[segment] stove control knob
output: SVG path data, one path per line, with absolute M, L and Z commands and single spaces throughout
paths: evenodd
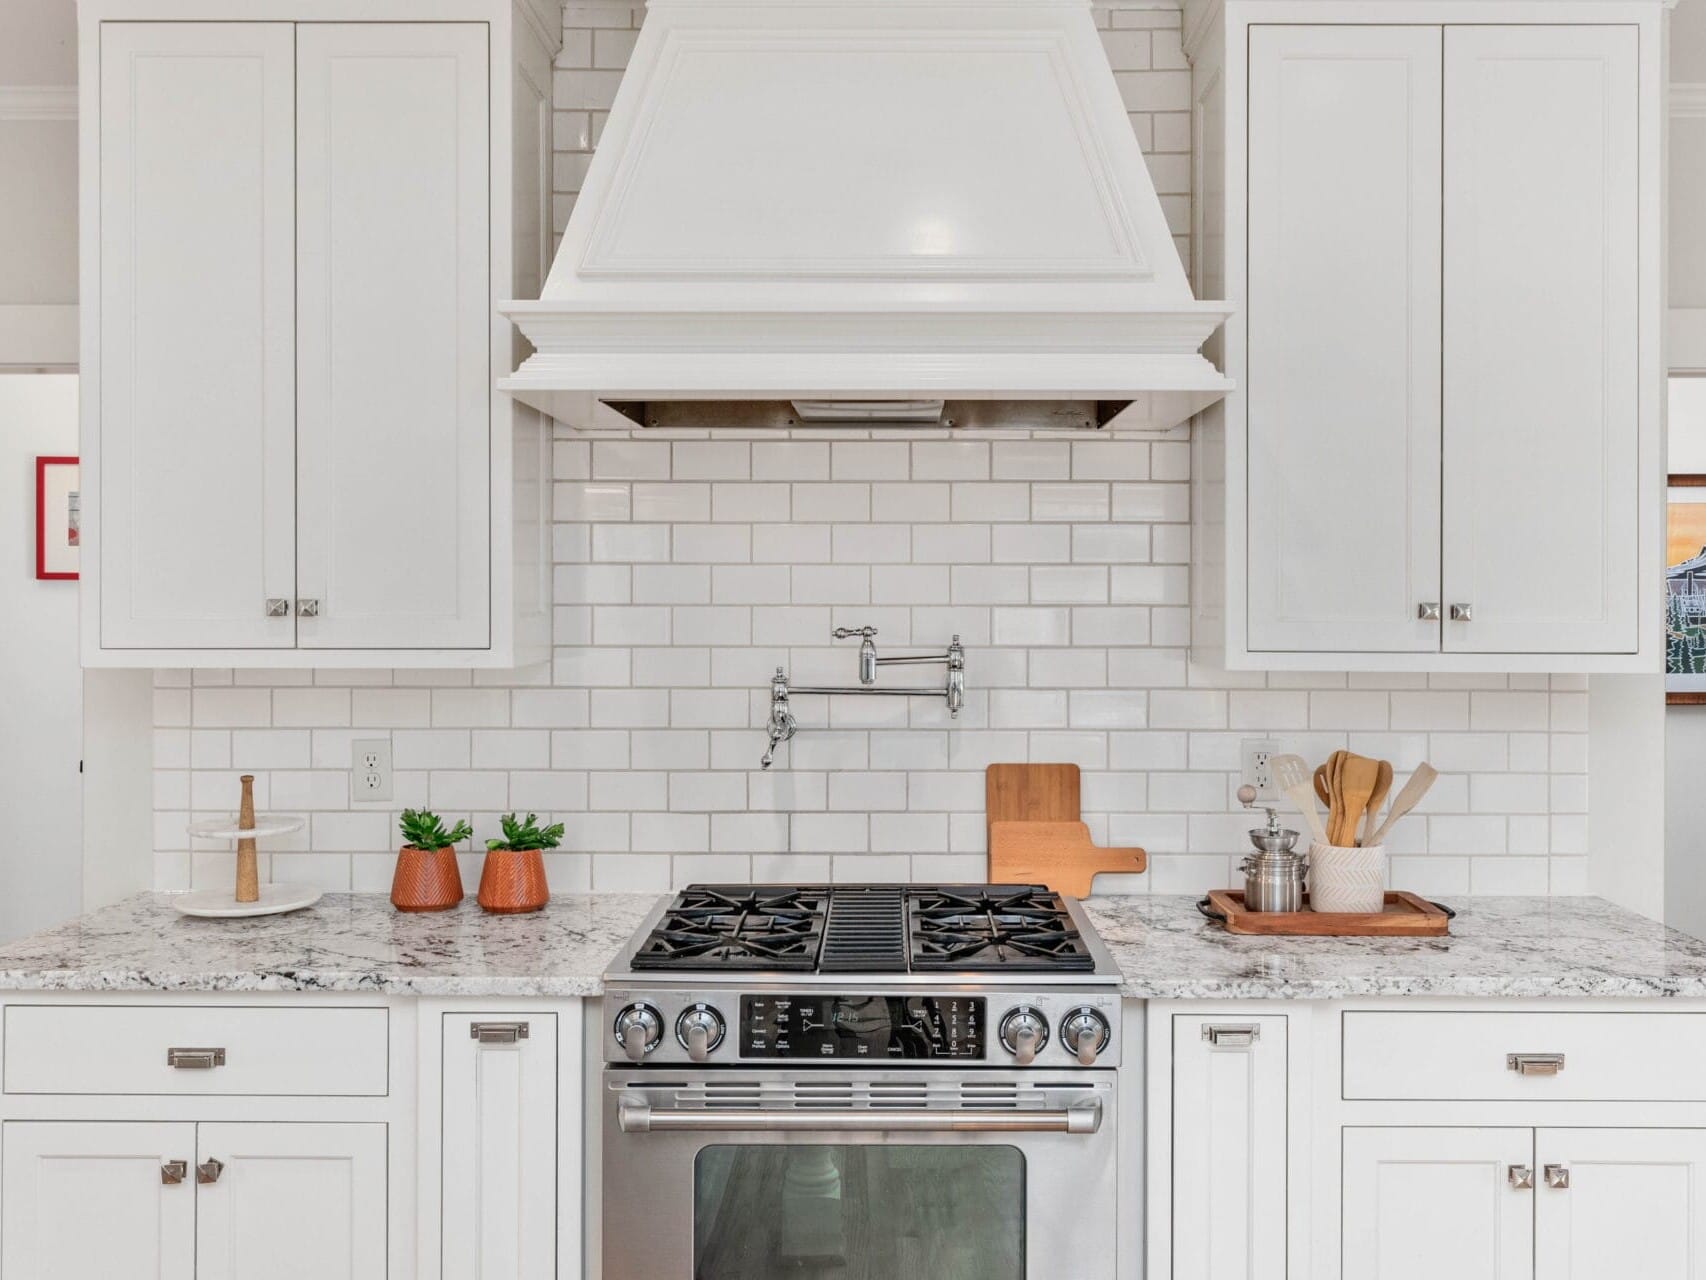
M 726 1022 L 715 1008 L 702 1002 L 690 1007 L 678 1017 L 675 1027 L 677 1040 L 687 1050 L 690 1060 L 703 1063 L 722 1042 L 726 1033 Z
M 1041 1013 L 1029 1006 L 1021 1005 L 1007 1012 L 999 1027 L 999 1041 L 1015 1058 L 1016 1065 L 1027 1066 L 1033 1062 L 1037 1054 L 1047 1043 L 1049 1036 L 1048 1023 Z
M 663 1030 L 663 1020 L 657 1009 L 648 1003 L 638 1002 L 627 1006 L 619 1013 L 614 1024 L 614 1036 L 618 1044 L 625 1052 L 630 1061 L 638 1063 L 660 1044 Z
M 1106 1018 L 1094 1008 L 1084 1006 L 1070 1012 L 1062 1022 L 1061 1037 L 1064 1045 L 1076 1055 L 1079 1064 L 1087 1067 L 1093 1065 L 1099 1054 L 1107 1047 L 1111 1032 Z

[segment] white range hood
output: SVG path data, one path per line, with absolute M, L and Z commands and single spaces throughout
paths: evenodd
M 499 388 L 575 427 L 778 425 L 834 421 L 976 426 L 1169 427 L 1222 397 L 1231 385 L 1198 350 L 1230 312 L 1225 303 L 1194 300 L 1086 0 L 773 0 L 653 0 L 541 298 L 503 306 L 535 350 Z

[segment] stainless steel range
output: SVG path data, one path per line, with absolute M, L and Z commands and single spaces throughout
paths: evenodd
M 606 976 L 603 1093 L 604 1280 L 887 1280 L 915 1276 L 944 1280 L 1103 1280 L 1114 1275 L 1115 1171 L 1120 1023 L 1117 969 L 1074 902 L 1035 886 L 692 886 L 658 908 Z

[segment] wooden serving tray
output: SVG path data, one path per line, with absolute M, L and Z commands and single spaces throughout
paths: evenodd
M 1380 913 L 1254 912 L 1245 909 L 1243 892 L 1239 890 L 1212 891 L 1197 905 L 1202 914 L 1223 924 L 1228 933 L 1271 936 L 1372 936 L 1427 937 L 1448 935 L 1450 920 L 1455 913 L 1409 892 L 1386 892 L 1384 909 Z

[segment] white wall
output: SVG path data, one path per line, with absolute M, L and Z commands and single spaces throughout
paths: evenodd
M 77 379 L 70 375 L 0 375 L 0 512 L 5 514 L 0 536 L 0 808 L 6 834 L 0 841 L 0 940 L 12 938 L 74 915 L 81 908 L 81 792 L 79 768 L 82 735 L 82 676 L 77 657 L 77 582 L 34 579 L 35 515 L 34 460 L 37 455 L 69 455 L 77 453 Z

